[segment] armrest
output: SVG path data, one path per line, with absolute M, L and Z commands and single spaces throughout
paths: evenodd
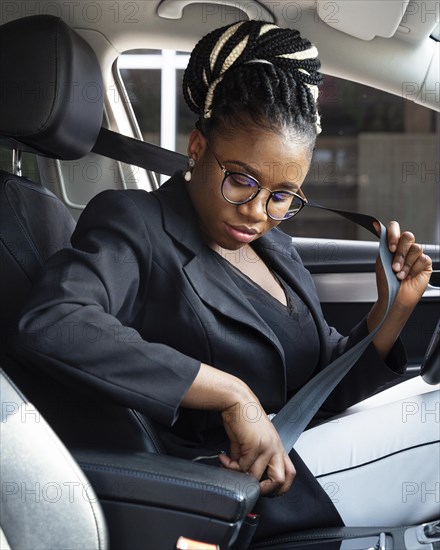
M 250 476 L 220 468 L 165 455 L 144 452 L 134 453 L 121 453 L 82 450 L 72 452 L 100 499 L 135 503 L 176 510 L 220 520 L 229 523 L 236 523 L 242 521 L 255 505 L 259 495 L 259 485 L 257 480 Z

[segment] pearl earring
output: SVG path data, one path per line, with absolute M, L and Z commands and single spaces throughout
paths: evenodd
M 188 168 L 184 174 L 184 178 L 187 182 L 191 181 L 192 175 L 192 170 L 194 169 L 195 165 L 195 161 L 194 159 L 190 157 L 187 162 L 188 166 Z

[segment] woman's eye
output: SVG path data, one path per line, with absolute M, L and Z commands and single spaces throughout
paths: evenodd
M 280 192 L 275 192 L 272 196 L 272 200 L 277 203 L 291 201 L 292 199 L 292 195 L 288 194 L 290 193 Z
M 240 186 L 255 187 L 256 187 L 256 182 L 247 176 L 243 174 L 237 173 L 233 173 L 228 176 L 232 179 L 233 183 Z

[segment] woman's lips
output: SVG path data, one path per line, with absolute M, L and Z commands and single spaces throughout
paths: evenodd
M 234 226 L 226 223 L 225 226 L 228 233 L 233 239 L 239 242 L 248 243 L 252 241 L 256 238 L 257 232 L 256 230 L 242 226 Z

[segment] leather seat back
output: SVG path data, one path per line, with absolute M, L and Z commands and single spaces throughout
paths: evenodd
M 69 212 L 60 200 L 39 184 L 0 170 L 0 251 L 2 268 L 0 272 L 0 320 L 1 334 L 5 338 L 14 325 L 28 293 L 32 282 L 43 264 L 52 254 L 64 247 L 69 246 L 70 239 L 75 223 Z
M 52 193 L 39 184 L 8 172 L 0 171 L 0 336 L 0 364 L 43 413 L 59 435 L 69 447 L 89 447 L 113 449 L 160 451 L 162 447 L 149 421 L 137 412 L 100 401 L 100 397 L 69 389 L 69 379 L 62 383 L 44 374 L 31 365 L 22 365 L 9 355 L 9 342 L 13 337 L 19 314 L 42 265 L 55 252 L 70 245 L 70 239 L 75 223 L 66 206 Z M 62 160 L 80 159 L 92 150 L 101 128 L 103 113 L 103 83 L 99 63 L 90 45 L 60 19 L 49 15 L 42 15 L 15 20 L 0 26 L 0 145 Z
M 91 47 L 61 20 L 52 16 L 34 16 L 13 21 L 0 26 L 0 145 L 28 150 L 57 159 L 74 159 L 82 157 L 92 149 L 100 130 L 103 113 L 102 79 L 98 61 Z M 45 188 L 27 179 L 5 172 L 0 172 L 0 252 L 2 260 L 0 275 L 0 327 L 3 338 L 7 338 L 27 295 L 31 283 L 39 269 L 49 256 L 61 248 L 69 245 L 71 234 L 74 228 L 74 221 L 64 204 Z M 85 86 L 91 83 L 100 93 L 91 100 L 85 90 Z

